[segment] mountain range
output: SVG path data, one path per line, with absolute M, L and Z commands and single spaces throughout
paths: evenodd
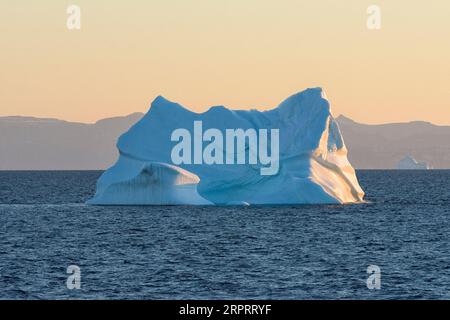
M 358 123 L 344 116 L 339 116 L 337 120 L 341 129 L 345 142 L 349 151 L 349 159 L 355 168 L 364 169 L 393 169 L 397 167 L 398 162 L 406 156 L 410 156 L 418 161 L 428 163 L 433 169 L 450 169 L 450 126 L 439 126 L 426 122 L 418 121 L 403 123 L 395 123 L 375 125 L 370 125 Z
M 88 170 L 105 169 L 114 164 L 118 156 L 115 145 L 118 137 L 142 117 L 143 113 L 134 113 L 127 116 L 103 119 L 91 124 L 72 122 L 54 119 L 15 116 L 9 117 L 0 117 L 0 170 Z M 394 169 L 399 161 L 406 156 L 410 156 L 419 161 L 427 162 L 435 169 L 450 169 L 450 126 L 440 126 L 425 122 L 418 121 L 414 122 L 371 125 L 358 123 L 344 116 L 339 116 L 337 119 L 349 152 L 349 160 L 356 169 Z

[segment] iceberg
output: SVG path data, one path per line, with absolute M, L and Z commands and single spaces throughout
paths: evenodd
M 363 202 L 364 193 L 359 184 L 354 170 L 347 158 L 347 150 L 338 125 L 331 113 L 329 104 L 321 88 L 312 88 L 292 95 L 275 108 L 267 111 L 247 110 L 231 110 L 221 106 L 212 107 L 204 113 L 195 113 L 160 96 L 155 99 L 146 115 L 118 139 L 117 145 L 119 157 L 116 163 L 102 174 L 97 183 L 95 196 L 86 203 L 96 205 L 274 205 L 297 204 L 338 204 Z M 235 152 L 234 145 L 230 148 L 229 139 L 239 138 L 228 133 L 243 133 L 242 147 Z M 181 137 L 184 133 L 190 133 L 182 140 L 194 143 L 193 149 L 187 147 L 180 152 Z M 259 150 L 254 150 L 251 141 L 258 141 Z M 174 161 L 175 149 L 181 159 Z M 201 159 L 209 153 L 213 160 Z M 202 132 L 196 129 L 200 124 Z
M 431 167 L 428 163 L 424 162 L 420 162 L 416 161 L 413 157 L 409 156 L 406 156 L 398 162 L 397 167 L 397 169 L 402 170 L 427 170 L 431 169 Z

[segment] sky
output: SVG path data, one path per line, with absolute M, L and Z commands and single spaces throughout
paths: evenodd
M 359 122 L 372 123 L 401 122 L 419 120 L 450 126 L 450 0 L 347 0 L 343 1 L 329 0 L 132 0 L 128 1 L 106 0 L 1 0 L 0 5 L 0 116 L 17 115 L 58 118 L 71 121 L 90 122 L 103 118 L 147 111 L 153 99 L 160 94 L 199 113 L 214 105 L 222 105 L 235 109 L 271 109 L 290 95 L 309 87 L 322 87 L 326 93 L 335 115 L 343 114 Z M 66 25 L 68 5 L 79 5 L 81 12 L 81 30 L 69 30 Z M 368 8 L 373 3 L 381 9 L 381 30 L 371 30 L 367 28 Z

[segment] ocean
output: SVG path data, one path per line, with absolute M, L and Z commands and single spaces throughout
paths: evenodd
M 83 203 L 94 194 L 96 182 L 102 171 L 0 171 L 0 299 L 450 299 L 450 170 L 415 171 L 377 170 L 359 170 L 357 174 L 368 203 L 348 205 L 322 205 L 221 207 L 161 206 L 88 206 Z M 67 268 L 73 264 L 79 268 L 80 289 L 69 289 Z M 378 266 L 380 289 L 369 289 L 366 282 L 370 275 L 366 269 L 371 265 Z

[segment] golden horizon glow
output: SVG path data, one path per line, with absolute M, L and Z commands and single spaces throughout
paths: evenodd
M 194 0 L 108 1 L 102 0 L 48 1 L 5 0 L 0 3 L 0 116 L 17 115 L 58 118 L 70 121 L 93 122 L 99 119 L 147 111 L 151 101 L 159 94 L 199 113 L 216 104 L 235 109 L 271 109 L 292 94 L 310 87 L 323 87 L 336 115 L 342 114 L 358 122 L 371 124 L 391 122 L 426 121 L 450 126 L 450 1 L 438 0 L 425 3 L 419 0 L 378 1 L 354 0 L 339 2 L 332 0 L 303 1 L 299 0 Z M 82 12 L 81 31 L 69 31 L 66 27 L 66 8 L 71 4 L 80 5 Z M 372 4 L 380 5 L 382 15 L 382 29 L 375 31 L 366 29 L 366 8 Z

